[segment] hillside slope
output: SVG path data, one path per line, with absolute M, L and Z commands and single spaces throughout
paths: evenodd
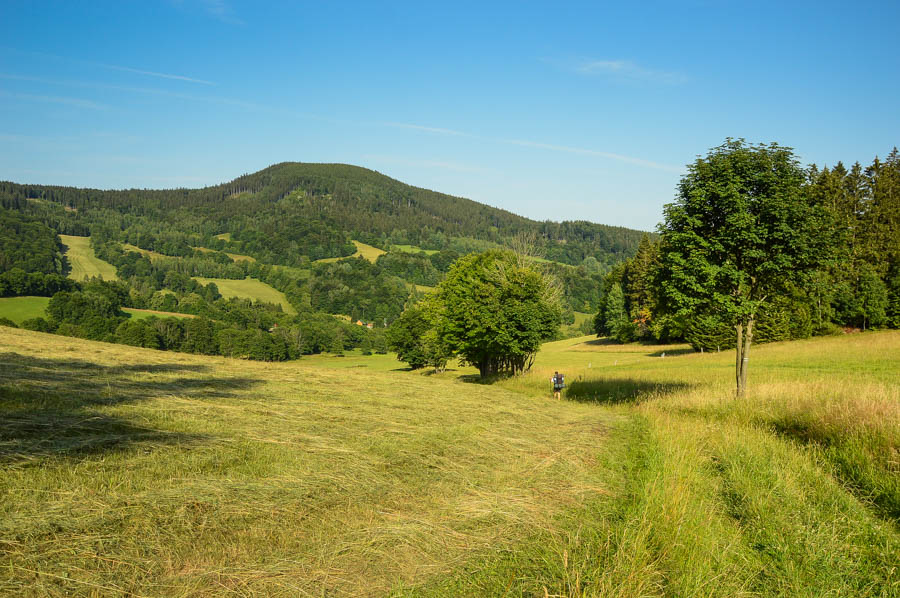
M 355 251 L 350 238 L 385 249 L 389 244 L 410 244 L 429 249 L 450 248 L 452 239 L 467 239 L 488 243 L 506 243 L 521 233 L 534 235 L 547 259 L 577 265 L 590 255 L 602 263 L 614 263 L 634 253 L 642 232 L 586 222 L 538 222 L 477 202 L 407 185 L 369 169 L 341 164 L 281 163 L 223 184 L 200 189 L 136 190 L 114 191 L 0 182 L 0 205 L 38 213 L 59 232 L 76 235 L 118 236 L 124 230 L 124 241 L 174 256 L 192 244 L 219 249 L 238 249 L 263 261 L 292 265 L 290 256 L 300 253 L 312 259 L 349 255 Z M 227 242 L 222 233 L 230 233 Z

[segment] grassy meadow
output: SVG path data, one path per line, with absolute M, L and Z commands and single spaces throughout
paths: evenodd
M 423 249 L 417 246 L 406 244 L 396 244 L 391 246 L 391 250 L 392 249 L 407 253 L 418 253 L 422 252 L 428 254 L 426 255 L 431 255 L 439 252 L 438 250 L 428 249 Z
M 530 375 L 481 384 L 471 368 L 453 368 L 441 374 L 408 370 L 391 355 L 315 356 L 279 365 L 154 351 L 3 328 L 0 347 L 0 594 L 28 596 L 891 596 L 900 596 L 900 451 L 900 332 L 869 333 L 753 347 L 748 397 L 733 399 L 733 353 L 695 354 L 685 346 L 619 346 L 586 337 L 545 344 Z M 562 402 L 551 399 L 549 379 L 554 369 L 566 373 L 568 386 Z
M 71 267 L 69 278 L 80 281 L 87 277 L 99 276 L 106 280 L 117 280 L 115 266 L 96 257 L 90 243 L 90 237 L 82 237 L 66 235 L 59 235 L 62 243 L 66 248 L 65 254 Z
M 212 282 L 216 284 L 222 296 L 227 298 L 238 297 L 281 305 L 285 313 L 295 315 L 296 311 L 290 304 L 284 294 L 271 286 L 257 279 L 249 278 L 240 280 L 198 277 L 192 277 L 203 285 Z
M 33 297 L 25 296 L 23 297 L 12 297 L 0 298 L 0 317 L 8 318 L 17 324 L 21 324 L 25 320 L 46 316 L 46 309 L 50 299 L 47 297 Z
M 257 260 L 251 256 L 226 252 L 224 253 L 236 262 L 241 261 L 255 262 Z M 214 253 L 216 250 L 211 249 L 197 246 L 192 248 L 203 253 Z
M 9 297 L 0 299 L 0 317 L 5 317 L 20 325 L 24 320 L 40 317 L 47 318 L 46 308 L 50 301 L 49 297 Z M 144 309 L 122 308 L 124 312 L 134 319 L 144 319 L 152 316 L 165 317 L 194 318 L 193 315 Z
M 356 247 L 357 249 L 355 253 L 347 257 L 363 257 L 369 261 L 374 263 L 378 257 L 386 252 L 376 247 L 353 240 L 352 242 Z M 315 261 L 318 263 L 332 263 L 344 258 L 324 258 Z

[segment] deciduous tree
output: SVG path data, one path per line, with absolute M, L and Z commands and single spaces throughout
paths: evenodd
M 458 260 L 438 288 L 436 299 L 441 305 L 435 326 L 438 336 L 446 346 L 477 367 L 483 377 L 499 373 L 518 373 L 529 369 L 542 341 L 551 337 L 558 330 L 561 312 L 558 289 L 543 275 L 509 251 L 492 250 L 484 253 L 470 255 Z
M 713 313 L 736 329 L 736 384 L 739 397 L 746 391 L 750 349 L 757 316 L 766 299 L 783 292 L 789 283 L 801 284 L 806 274 L 812 272 L 827 254 L 826 239 L 816 231 L 825 223 L 824 211 L 802 191 L 805 175 L 790 149 L 776 145 L 748 145 L 742 140 L 729 140 L 689 166 L 679 185 L 676 200 L 665 207 L 665 220 L 661 227 L 661 297 L 670 310 L 685 318 Z

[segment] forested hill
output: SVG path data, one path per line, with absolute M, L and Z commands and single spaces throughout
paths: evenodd
M 643 232 L 587 222 L 538 222 L 477 202 L 407 185 L 374 171 L 350 165 L 293 163 L 285 162 L 223 184 L 199 189 L 143 190 L 101 190 L 0 182 L 0 201 L 4 207 L 27 211 L 59 232 L 120 240 L 171 255 L 185 254 L 198 245 L 248 254 L 268 263 L 295 264 L 303 256 L 313 259 L 353 254 L 352 238 L 384 249 L 391 245 L 414 245 L 426 249 L 474 250 L 490 244 L 507 244 L 520 233 L 533 234 L 545 258 L 578 266 L 590 257 L 607 266 L 634 254 Z

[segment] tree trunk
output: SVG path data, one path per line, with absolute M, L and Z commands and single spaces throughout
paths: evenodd
M 747 380 L 749 365 L 749 356 L 753 333 L 754 316 L 751 316 L 746 325 L 746 332 L 744 336 L 744 348 L 742 353 L 741 376 L 741 395 L 745 394 L 747 387 Z
M 743 346 L 743 325 L 742 322 L 736 325 L 737 336 L 736 345 L 736 367 L 735 371 L 736 381 L 736 396 L 742 396 L 741 377 L 741 370 Z
M 745 328 L 743 323 L 736 324 L 737 335 L 736 350 L 736 395 L 739 399 L 745 395 L 747 386 L 747 380 L 749 365 L 749 355 L 753 333 L 753 326 L 755 318 L 752 315 L 748 320 Z

